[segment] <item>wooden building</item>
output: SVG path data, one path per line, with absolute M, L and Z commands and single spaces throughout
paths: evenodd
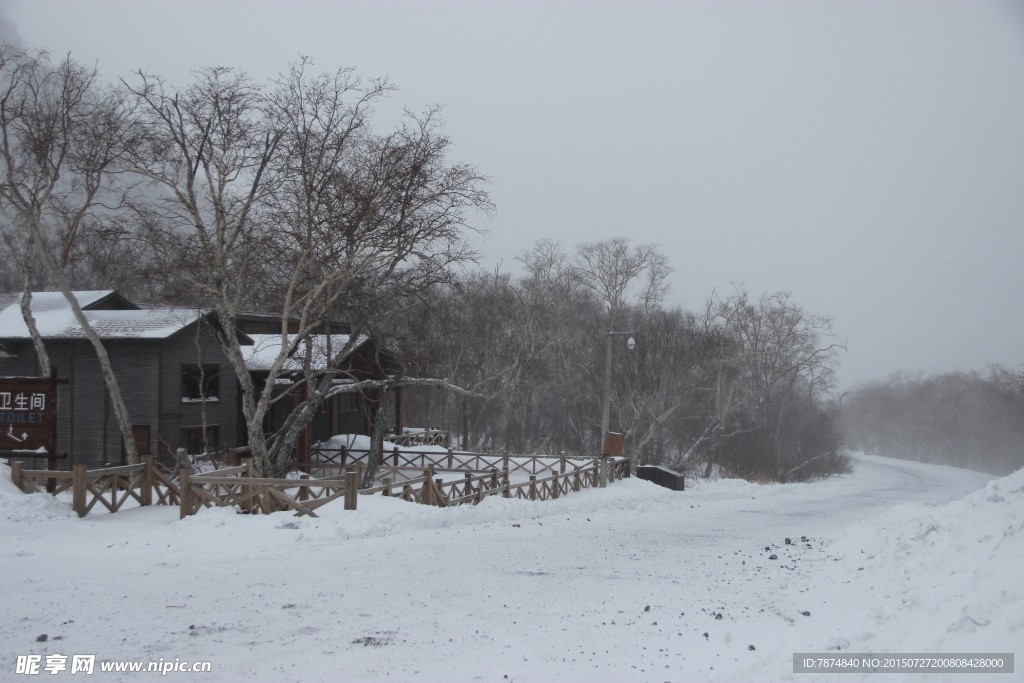
M 110 290 L 75 292 L 84 313 L 105 345 L 131 419 L 138 453 L 168 458 L 180 447 L 191 453 L 222 450 L 247 444 L 238 379 L 212 332 L 216 320 L 207 312 L 193 309 L 145 308 Z M 85 463 L 91 468 L 124 463 L 125 451 L 94 349 L 59 291 L 33 293 L 32 311 L 52 364 L 68 383 L 59 387 L 57 453 L 67 454 L 68 464 Z M 37 356 L 19 307 L 20 294 L 0 294 L 0 376 L 32 376 L 39 373 Z M 357 394 L 343 394 L 329 400 L 308 429 L 300 448 L 338 433 L 369 433 L 375 402 Z M 268 361 L 280 350 L 281 316 L 251 315 L 239 317 L 237 333 L 253 379 L 261 386 L 267 375 Z M 381 377 L 397 368 L 397 363 L 367 339 L 360 339 L 343 366 L 356 378 Z M 263 425 L 267 434 L 275 432 L 297 399 L 281 400 Z M 349 330 L 332 325 L 330 342 L 325 334 L 312 337 L 309 344 L 343 348 Z M 278 382 L 283 392 L 301 371 L 301 364 L 293 364 Z

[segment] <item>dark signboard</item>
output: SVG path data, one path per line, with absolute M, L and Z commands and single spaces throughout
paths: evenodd
M 605 436 L 603 447 L 603 453 L 609 455 L 618 457 L 622 455 L 624 438 L 623 434 L 611 432 L 607 432 Z
M 57 400 L 57 380 L 53 378 L 0 377 L 0 451 L 34 452 L 54 454 L 56 449 Z

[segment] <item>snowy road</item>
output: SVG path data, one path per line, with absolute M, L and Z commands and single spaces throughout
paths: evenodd
M 4 593 L 0 624 L 4 666 L 12 667 L 16 654 L 95 653 L 99 659 L 211 661 L 214 675 L 168 673 L 176 680 L 273 681 L 552 681 L 817 680 L 812 676 L 791 674 L 791 653 L 862 643 L 878 651 L 880 630 L 866 634 L 853 590 L 863 558 L 832 544 L 845 528 L 903 503 L 943 504 L 984 486 L 989 476 L 957 469 L 859 455 L 854 474 L 810 484 L 760 486 L 733 480 L 706 483 L 677 494 L 635 479 L 541 503 L 490 498 L 479 506 L 446 510 L 364 496 L 356 513 L 325 507 L 321 519 L 299 519 L 284 513 L 256 518 L 216 509 L 179 522 L 176 510 L 157 507 L 76 519 L 0 523 Z M 96 674 L 99 680 L 135 680 L 148 674 Z M 890 652 L 914 643 L 912 639 L 891 643 Z M 54 513 L 48 500 L 34 515 Z

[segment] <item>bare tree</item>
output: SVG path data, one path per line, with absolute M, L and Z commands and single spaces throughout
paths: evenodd
M 49 363 L 31 312 L 30 262 L 39 263 L 67 300 L 79 325 L 96 351 L 130 464 L 138 460 L 130 419 L 106 350 L 81 309 L 65 273 L 75 245 L 92 222 L 120 207 L 125 189 L 118 178 L 125 156 L 135 142 L 136 133 L 131 110 L 120 90 L 99 85 L 95 69 L 87 68 L 67 58 L 53 66 L 44 52 L 28 52 L 0 46 L 0 73 L 3 79 L 0 94 L 0 211 L 22 239 L 25 258 L 22 309 L 42 365 Z
M 278 79 L 268 91 L 237 71 L 220 68 L 201 71 L 193 85 L 179 92 L 157 78 L 140 73 L 141 84 L 132 88 L 146 125 L 147 144 L 134 159 L 133 170 L 164 193 L 143 198 L 133 205 L 151 244 L 180 268 L 180 273 L 218 315 L 219 340 L 239 379 L 249 442 L 259 472 L 281 472 L 288 467 L 296 440 L 329 392 L 340 363 L 359 340 L 359 328 L 318 367 L 304 362 L 303 398 L 272 441 L 263 432 L 263 418 L 275 400 L 274 385 L 304 344 L 340 313 L 359 313 L 358 297 L 370 297 L 397 280 L 415 288 L 469 255 L 463 237 L 469 209 L 491 209 L 478 172 L 470 166 L 448 162 L 449 140 L 441 134 L 437 109 L 413 116 L 390 135 L 376 135 L 369 126 L 370 106 L 391 89 L 382 81 L 361 82 L 348 70 L 309 78 L 305 60 Z M 261 390 L 254 386 L 235 330 L 235 319 L 246 305 L 273 305 L 282 317 L 280 348 Z M 259 274 L 259 301 L 253 301 L 253 274 Z
M 796 445 L 785 454 L 783 446 L 792 407 L 799 404 L 814 407 L 834 386 L 834 369 L 838 361 L 838 352 L 846 349 L 845 342 L 836 337 L 831 318 L 809 313 L 792 303 L 789 292 L 763 295 L 753 302 L 745 289 L 738 287 L 734 295 L 725 299 L 712 295 L 712 308 L 730 343 L 731 363 L 740 373 L 742 404 L 740 408 L 749 431 L 756 433 L 756 441 L 748 448 L 749 465 L 779 479 L 796 459 L 801 461 L 819 454 L 805 457 Z
M 666 278 L 671 271 L 666 258 L 654 245 L 638 245 L 631 249 L 626 238 L 617 237 L 606 241 L 577 244 L 573 266 L 573 274 L 604 303 L 608 305 L 608 322 L 603 380 L 600 385 L 601 425 L 600 438 L 608 431 L 610 423 L 610 397 L 606 393 L 611 391 L 612 338 L 615 326 L 620 319 L 631 292 L 635 291 L 636 303 L 646 311 L 659 304 L 667 291 Z M 631 467 L 635 467 L 636 455 L 630 452 Z

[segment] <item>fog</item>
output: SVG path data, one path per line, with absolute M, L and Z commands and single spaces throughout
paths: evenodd
M 98 65 L 108 80 L 145 67 L 183 84 L 192 68 L 213 65 L 237 66 L 264 80 L 306 54 L 323 70 L 352 65 L 364 76 L 387 76 L 401 89 L 379 113 L 383 126 L 397 119 L 402 109 L 440 102 L 459 156 L 490 176 L 496 216 L 478 220 L 483 267 L 516 269 L 514 256 L 542 237 L 570 244 L 622 235 L 637 243 L 659 243 L 673 266 L 671 302 L 698 308 L 710 293 L 742 281 L 753 292 L 788 290 L 805 309 L 832 316 L 849 341 L 840 376 L 845 386 L 902 370 L 936 372 L 982 368 L 991 361 L 1017 368 L 1024 359 L 1024 270 L 1020 266 L 1024 243 L 1024 9 L 1009 2 L 657 3 L 294 2 L 145 3 L 106 1 L 15 0 L 3 6 L 0 36 Z

